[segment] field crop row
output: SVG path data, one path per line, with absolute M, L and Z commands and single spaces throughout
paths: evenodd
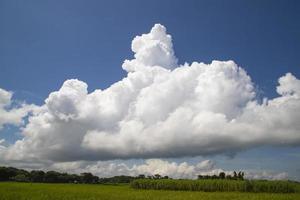
M 197 191 L 214 192 L 218 191 L 223 192 L 255 192 L 278 193 L 292 193 L 296 192 L 297 188 L 297 184 L 292 182 L 286 181 L 279 181 L 245 180 L 184 180 L 162 179 L 158 180 L 148 179 L 139 179 L 135 180 L 131 183 L 131 187 L 137 189 L 145 189 L 168 190 L 176 190 Z

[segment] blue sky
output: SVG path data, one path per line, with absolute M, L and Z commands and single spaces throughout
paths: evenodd
M 299 57 L 300 48 L 299 1 L 293 1 L 162 1 L 75 1 L 64 1 L 59 2 L 47 1 L 1 1 L 0 59 L 1 72 L 0 77 L 0 83 L 3 88 L 15 91 L 15 95 L 30 102 L 39 103 L 52 91 L 58 89 L 65 79 L 76 78 L 86 81 L 89 85 L 89 89 L 104 88 L 125 76 L 125 72 L 119 67 L 124 59 L 132 57 L 130 43 L 134 36 L 145 32 L 156 23 L 164 24 L 173 37 L 175 51 L 180 63 L 196 61 L 209 62 L 214 59 L 223 60 L 233 59 L 248 72 L 256 84 L 269 96 L 275 95 L 276 80 L 284 73 L 291 72 L 297 76 L 300 75 L 299 68 L 300 64 Z
M 127 73 L 121 67 L 124 60 L 134 58 L 130 47 L 132 39 L 137 35 L 148 32 L 155 23 L 163 24 L 167 28 L 167 32 L 172 35 L 174 50 L 180 64 L 189 63 L 195 61 L 209 63 L 213 60 L 233 60 L 245 69 L 254 83 L 258 93 L 262 96 L 270 98 L 277 97 L 276 89 L 278 78 L 290 71 L 296 78 L 300 78 L 300 1 L 273 1 L 224 1 L 220 0 L 206 1 L 176 1 L 172 0 L 158 1 L 98 1 L 94 0 L 84 1 L 73 0 L 51 1 L 41 1 L 1 0 L 0 8 L 0 88 L 14 92 L 14 99 L 38 105 L 42 105 L 50 93 L 59 89 L 65 80 L 75 78 L 87 82 L 89 93 L 99 88 L 104 89 L 125 77 Z M 239 153 L 235 158 L 217 157 L 213 156 L 207 158 L 215 160 L 225 169 L 243 168 L 246 161 L 261 165 L 252 164 L 254 168 L 260 168 L 278 171 L 286 171 L 294 178 L 300 179 L 300 159 L 299 146 L 293 147 L 262 147 Z M 6 125 L 0 132 L 0 137 L 12 143 L 18 138 L 22 138 L 17 127 Z M 192 163 L 194 158 L 177 158 Z M 267 159 L 271 159 L 268 163 L 263 163 Z M 200 156 L 195 159 L 206 159 Z

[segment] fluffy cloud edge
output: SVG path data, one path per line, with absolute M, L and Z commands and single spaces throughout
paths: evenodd
M 13 94 L 13 92 L 0 88 L 0 132 L 2 128 L 3 130 L 4 125 L 8 125 L 19 126 L 25 125 L 24 118 L 25 117 L 27 116 L 36 109 L 38 107 L 32 104 L 20 103 L 16 103 L 12 105 L 14 102 L 12 98 Z

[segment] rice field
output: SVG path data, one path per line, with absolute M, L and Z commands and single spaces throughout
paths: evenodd
M 0 185 L 0 200 L 77 200 L 81 199 L 86 200 L 148 200 L 187 200 L 185 199 L 194 200 L 244 200 L 300 200 L 300 193 L 290 193 L 286 194 L 282 193 L 258 193 L 236 192 L 209 192 L 187 191 L 150 190 L 134 189 L 127 185 L 101 185 L 97 184 L 93 185 L 83 184 L 56 184 L 34 183 L 1 182 Z

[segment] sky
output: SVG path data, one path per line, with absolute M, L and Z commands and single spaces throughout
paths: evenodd
M 198 174 L 226 172 L 230 173 L 234 170 L 243 170 L 249 178 L 286 179 L 300 180 L 300 113 L 300 5 L 299 1 L 224 1 L 220 0 L 206 1 L 92 1 L 67 0 L 57 1 L 35 1 L 1 0 L 0 8 L 0 164 L 31 169 L 51 169 L 76 172 L 90 171 L 100 176 L 123 174 L 129 175 L 158 173 L 179 178 L 183 177 L 194 178 Z

